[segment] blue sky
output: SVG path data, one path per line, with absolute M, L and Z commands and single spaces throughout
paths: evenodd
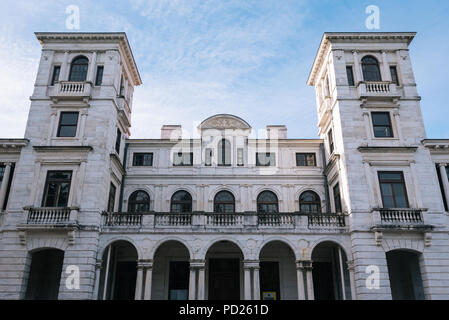
M 289 138 L 317 138 L 317 120 L 314 90 L 305 84 L 322 35 L 326 31 L 370 31 L 365 28 L 365 8 L 369 5 L 379 5 L 381 17 L 381 31 L 417 31 L 418 35 L 411 47 L 411 54 L 419 92 L 422 97 L 422 107 L 428 138 L 449 138 L 449 128 L 446 107 L 449 67 L 447 60 L 449 49 L 449 1 L 428 0 L 424 1 L 286 0 L 215 0 L 209 1 L 187 0 L 133 0 L 85 1 L 21 0 L 10 3 L 0 11 L 0 88 L 1 100 L 0 137 L 23 137 L 34 80 L 40 55 L 40 46 L 34 36 L 34 31 L 68 31 L 65 26 L 67 5 L 77 5 L 81 9 L 80 31 L 123 31 L 127 32 L 144 84 L 135 90 L 132 123 L 132 138 L 158 138 L 162 124 L 181 124 L 189 132 L 200 121 L 216 113 L 231 113 L 244 118 L 257 130 L 269 124 L 287 124 Z

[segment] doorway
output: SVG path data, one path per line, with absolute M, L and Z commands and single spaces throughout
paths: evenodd
M 240 300 L 240 263 L 239 259 L 218 259 L 214 258 L 209 260 L 209 300 Z

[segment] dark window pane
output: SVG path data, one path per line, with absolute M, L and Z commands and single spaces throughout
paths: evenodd
M 110 189 L 108 201 L 108 206 L 107 211 L 109 212 L 113 212 L 115 208 L 115 201 L 116 193 L 116 189 L 115 185 L 111 183 L 110 185 Z
M 377 138 L 389 137 L 393 137 L 393 135 L 390 117 L 390 113 L 388 112 L 371 112 L 373 127 L 374 132 L 374 136 Z
M 334 145 L 333 134 L 332 130 L 333 129 L 329 130 L 328 135 L 329 152 L 331 155 L 334 151 Z
M 449 180 L 449 166 L 446 166 L 445 168 L 446 170 L 447 177 Z
M 391 66 L 390 69 L 391 76 L 392 80 L 392 82 L 398 86 L 399 86 L 399 80 L 396 66 Z
M 362 69 L 365 82 L 366 81 L 382 81 L 379 66 L 377 59 L 371 56 L 367 56 L 362 59 Z
M 55 66 L 54 68 L 52 77 L 51 82 L 51 86 L 54 86 L 59 80 L 60 71 L 61 67 L 59 66 Z
M 334 201 L 335 209 L 337 213 L 341 213 L 342 211 L 341 197 L 340 192 L 339 184 L 336 184 L 333 189 Z
M 1 165 L 0 166 L 0 185 L 1 187 L 1 183 L 3 180 L 4 174 L 6 167 L 7 166 Z
M 57 136 L 60 137 L 75 137 L 76 135 L 78 119 L 78 112 L 61 112 L 59 126 Z
M 121 138 L 122 133 L 121 133 L 120 129 L 117 128 L 117 132 L 116 139 L 115 149 L 118 154 L 120 154 Z
M 102 84 L 103 75 L 104 67 L 102 66 L 98 66 L 97 69 L 96 80 L 95 85 L 97 86 L 101 86 Z
M 172 196 L 171 203 L 171 212 L 184 213 L 188 213 L 192 212 L 192 198 L 190 194 L 188 192 L 184 191 L 178 191 Z
M 231 192 L 225 191 L 221 191 L 215 196 L 214 203 L 214 211 L 218 213 L 230 213 L 235 212 L 235 201 L 234 197 Z
M 153 153 L 134 153 L 133 166 L 152 166 L 153 164 Z
M 42 206 L 47 207 L 66 207 L 68 203 L 72 173 L 71 171 L 49 171 L 47 174 L 46 184 L 44 190 L 44 198 L 42 202 Z
M 349 86 L 354 86 L 355 84 L 354 79 L 353 70 L 352 66 L 347 66 L 346 68 L 348 83 Z
M 407 208 L 409 207 L 405 184 L 404 178 L 402 172 L 379 172 L 378 174 L 384 208 Z
M 316 158 L 315 154 L 310 154 L 298 153 L 297 152 L 296 157 L 297 166 L 316 166 Z
M 257 204 L 258 212 L 263 213 L 276 213 L 279 211 L 278 208 L 278 199 L 276 195 L 273 192 L 269 191 L 262 191 L 264 192 L 260 193 L 257 199 Z
M 88 59 L 85 57 L 78 57 L 73 60 L 71 66 L 69 78 L 69 81 L 80 81 L 78 82 L 86 81 L 87 74 L 88 68 Z
M 148 194 L 146 192 L 142 191 L 136 191 L 130 196 L 128 206 L 128 212 L 148 212 L 150 209 L 150 198 Z
M 224 139 L 223 139 L 219 142 L 218 147 L 218 165 L 221 166 L 230 166 L 231 164 L 231 144 L 228 140 Z

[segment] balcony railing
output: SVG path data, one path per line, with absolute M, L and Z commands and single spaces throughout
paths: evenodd
M 424 223 L 422 214 L 422 210 L 416 209 L 379 209 L 380 217 L 382 223 L 385 224 L 422 224 Z
M 29 225 L 65 225 L 72 224 L 76 223 L 76 217 L 78 210 L 73 208 L 27 208 L 28 212 L 26 224 Z
M 90 98 L 91 94 L 91 82 L 82 82 L 64 81 L 60 81 L 52 88 L 50 88 L 49 96 L 54 99 L 72 99 L 81 98 L 85 99 Z
M 358 86 L 358 92 L 361 97 L 394 97 L 398 96 L 397 88 L 395 84 L 387 81 L 367 81 L 363 82 L 360 82 Z
M 112 214 L 104 214 L 103 217 L 103 225 L 106 226 L 125 226 L 129 227 L 134 226 L 139 226 L 139 228 L 142 224 L 142 220 L 143 214 L 123 213 L 116 213 Z
M 344 215 L 338 214 L 309 214 L 308 217 L 308 224 L 309 228 L 312 227 L 336 227 L 341 228 L 346 226 L 345 217 Z
M 191 228 L 194 230 L 200 230 L 221 228 L 234 229 L 240 229 L 245 228 L 253 230 L 258 229 L 268 230 L 285 229 L 296 229 L 306 232 L 310 229 L 321 229 L 325 230 L 346 228 L 346 216 L 338 214 L 320 214 L 313 213 L 309 214 L 301 213 L 272 213 L 268 214 L 264 213 L 206 213 L 202 212 L 188 213 L 157 213 L 153 212 L 141 213 L 108 213 L 104 212 L 102 220 L 102 227 L 109 228 L 119 227 L 142 228 L 147 229 L 170 228 L 175 231 L 177 227 L 183 230 Z

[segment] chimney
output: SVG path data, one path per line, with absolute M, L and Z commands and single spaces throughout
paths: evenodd
M 279 139 L 287 139 L 287 127 L 284 125 L 267 125 L 266 129 L 267 135 L 267 139 L 274 139 L 272 140 Z
M 180 125 L 163 125 L 161 129 L 161 139 L 178 140 L 182 139 L 182 126 Z

